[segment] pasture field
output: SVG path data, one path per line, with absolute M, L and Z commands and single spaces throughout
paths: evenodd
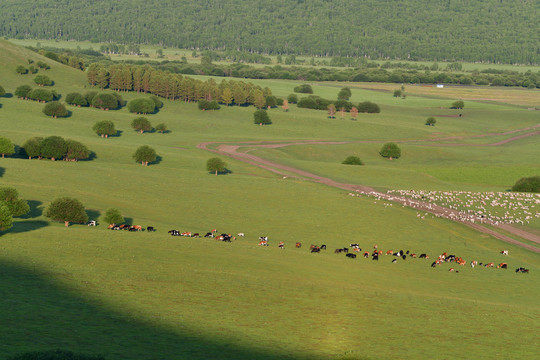
M 93 159 L 76 163 L 8 157 L 0 160 L 0 185 L 15 186 L 31 206 L 31 213 L 15 220 L 14 228 L 0 234 L 0 340 L 0 358 L 28 351 L 60 348 L 117 359 L 407 359 L 493 358 L 532 359 L 537 353 L 540 310 L 540 255 L 495 239 L 449 220 L 429 217 L 419 218 L 416 210 L 366 197 L 350 197 L 345 191 L 291 177 L 286 178 L 228 157 L 229 175 L 214 176 L 206 171 L 205 162 L 215 155 L 197 148 L 198 143 L 345 141 L 340 145 L 295 145 L 274 149 L 249 149 L 252 154 L 349 183 L 357 183 L 383 189 L 505 191 L 520 177 L 538 174 L 538 140 L 533 136 L 498 146 L 482 146 L 514 135 L 470 138 L 487 133 L 500 133 L 536 126 L 539 120 L 536 112 L 509 105 L 467 101 L 462 117 L 438 117 L 435 128 L 423 125 L 427 116 L 456 114 L 447 108 L 454 99 L 415 96 L 402 100 L 382 92 L 353 88 L 353 102 L 371 100 L 381 105 L 381 114 L 360 114 L 357 121 L 327 118 L 327 113 L 291 107 L 288 113 L 279 108 L 269 110 L 273 125 L 260 127 L 252 124 L 253 108 L 223 107 L 218 111 L 199 111 L 196 104 L 167 101 L 157 114 L 147 115 L 152 124 L 167 123 L 170 133 L 137 133 L 128 125 L 135 116 L 124 109 L 113 111 L 70 107 L 71 117 L 56 120 L 42 115 L 43 104 L 6 97 L 0 98 L 0 134 L 20 145 L 30 137 L 57 135 L 78 140 L 94 152 Z M 0 40 L 0 83 L 10 94 L 19 84 L 31 83 L 33 76 L 15 74 L 15 66 L 29 58 L 46 61 L 52 66 L 47 72 L 59 93 L 90 90 L 85 75 Z M 157 227 L 156 233 L 111 231 L 102 223 L 95 227 L 50 222 L 42 213 L 48 204 L 59 196 L 71 196 L 83 201 L 91 218 L 98 219 L 108 208 L 117 207 L 131 224 Z M 333 250 L 357 242 L 363 251 L 399 249 L 428 254 L 431 259 L 392 260 L 383 254 L 378 262 L 363 258 L 349 259 Z M 482 262 L 508 262 L 509 270 L 446 264 L 431 269 L 430 263 L 443 252 Z M 229 244 L 206 238 L 171 237 L 166 231 L 173 229 L 203 233 L 214 229 L 227 233 L 246 233 Z M 154 147 L 161 159 L 146 168 L 133 161 L 132 154 L 142 144 Z M 378 155 L 381 144 L 389 140 L 401 141 L 403 157 L 389 162 Z M 90 130 L 99 120 L 113 120 L 121 136 L 102 139 Z M 271 88 L 276 96 L 287 96 L 298 82 L 262 80 L 253 82 Z M 340 84 L 316 84 L 315 94 L 330 98 L 336 97 Z M 358 168 L 339 164 L 350 154 L 359 155 L 366 165 Z M 328 250 L 311 255 L 309 244 L 327 244 Z M 270 247 L 257 246 L 259 236 L 269 236 Z M 531 270 L 529 274 L 516 274 L 513 269 L 522 266 Z M 144 96 L 125 92 L 125 100 Z M 461 137 L 440 143 L 435 138 Z M 277 249 L 278 241 L 285 241 L 285 250 Z M 538 230 L 538 221 L 527 226 Z M 451 142 L 467 146 L 446 146 Z M 499 254 L 508 248 L 509 256 Z M 300 240 L 302 248 L 293 247 Z

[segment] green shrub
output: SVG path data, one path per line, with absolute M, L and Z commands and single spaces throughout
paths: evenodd
M 535 176 L 531 177 L 525 177 L 518 180 L 514 185 L 511 190 L 517 192 L 528 192 L 539 193 L 540 191 L 540 176 Z
M 115 95 L 107 93 L 96 94 L 92 99 L 91 104 L 94 107 L 99 108 L 103 110 L 107 110 L 111 109 L 113 110 L 118 108 L 120 104 L 119 103 L 118 99 Z
M 76 161 L 89 158 L 90 152 L 86 146 L 79 142 L 74 140 L 66 140 L 66 153 L 65 158 L 70 161 Z
M 4 159 L 5 154 L 10 155 L 14 153 L 15 152 L 15 148 L 13 143 L 7 138 L 0 136 L 0 153 Z
M 34 81 L 37 85 L 42 86 L 50 86 L 54 83 L 53 82 L 48 76 L 44 75 L 37 75 L 34 79 Z
M 42 154 L 41 153 L 41 146 L 43 139 L 42 137 L 33 137 L 26 141 L 22 146 L 23 149 L 25 153 L 29 158 L 30 159 L 33 157 L 37 157 L 41 158 Z
M 152 99 L 148 98 L 140 98 L 129 101 L 128 105 L 128 109 L 131 113 L 142 114 L 146 114 L 153 113 L 156 109 L 156 104 Z
M 294 92 L 300 93 L 313 94 L 313 90 L 310 84 L 303 84 L 298 86 L 297 85 L 294 89 Z
M 134 154 L 133 157 L 137 162 L 140 162 L 145 166 L 149 165 L 147 164 L 153 162 L 158 158 L 154 149 L 146 145 L 143 145 L 138 148 Z
M 287 98 L 288 103 L 291 104 L 296 104 L 298 101 L 298 96 L 295 94 L 290 94 Z
M 358 111 L 362 113 L 380 113 L 380 107 L 375 103 L 369 101 L 365 101 L 358 104 Z
M 132 128 L 133 128 L 138 131 L 142 134 L 144 131 L 148 131 L 152 130 L 152 126 L 148 119 L 144 117 L 138 117 L 133 120 L 131 124 Z
M 460 100 L 453 102 L 451 108 L 452 109 L 463 109 L 464 107 L 464 101 Z
M 94 124 L 93 129 L 96 133 L 102 137 L 106 138 L 111 135 L 116 135 L 117 131 L 113 122 L 108 120 L 104 120 L 98 122 Z
M 57 136 L 51 136 L 42 140 L 40 149 L 41 155 L 45 158 L 49 158 L 54 161 L 55 159 L 59 159 L 63 157 L 66 153 L 66 144 L 65 140 L 61 137 Z
M 54 100 L 55 96 L 53 92 L 49 90 L 45 89 L 37 88 L 28 92 L 27 97 L 28 98 L 32 100 L 43 102 L 49 102 Z
M 16 72 L 21 75 L 26 74 L 28 73 L 28 69 L 24 66 L 22 65 L 18 65 L 16 68 Z
M 67 104 L 72 105 L 79 106 L 79 107 L 88 105 L 88 101 L 87 100 L 82 94 L 74 92 L 75 93 L 70 93 L 66 95 L 65 100 Z
M 364 165 L 364 164 L 359 157 L 355 156 L 348 156 L 342 163 L 342 164 L 351 165 Z

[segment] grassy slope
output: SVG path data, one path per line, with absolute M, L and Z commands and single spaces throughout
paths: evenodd
M 273 126 L 261 127 L 251 125 L 252 109 L 225 108 L 217 112 L 199 112 L 194 104 L 167 102 L 159 113 L 148 117 L 153 123 L 166 122 L 171 134 L 135 134 L 128 125 L 133 117 L 125 109 L 110 112 L 73 108 L 72 118 L 52 120 L 41 114 L 42 105 L 13 98 L 0 98 L 2 134 L 19 145 L 31 136 L 56 134 L 83 142 L 98 155 L 91 161 L 72 163 L 5 158 L 1 161 L 0 184 L 15 185 L 25 199 L 31 200 L 32 212 L 28 218 L 18 219 L 13 229 L 0 237 L 2 286 L 6 291 L 0 305 L 11 311 L 0 313 L 0 327 L 4 327 L 0 355 L 35 349 L 63 348 L 106 355 L 108 359 L 175 358 L 327 358 L 350 352 L 351 357 L 395 358 L 395 344 L 401 345 L 400 358 L 447 358 L 441 351 L 440 343 L 480 359 L 505 355 L 514 359 L 530 358 L 535 350 L 536 319 L 539 315 L 538 256 L 502 243 L 445 220 L 416 218 L 416 211 L 346 196 L 344 192 L 301 181 L 283 180 L 261 170 L 227 159 L 232 175 L 215 177 L 204 172 L 204 164 L 210 155 L 194 147 L 203 141 L 319 139 L 373 139 L 430 137 L 431 130 L 421 124 L 427 113 L 415 107 L 437 108 L 449 102 L 435 99 L 397 107 L 391 99 L 367 91 L 355 93 L 355 102 L 368 98 L 384 105 L 381 116 L 364 116 L 357 122 L 328 121 L 323 113 L 292 108 L 288 114 L 272 109 Z M 364 248 L 403 249 L 435 255 L 444 251 L 480 261 L 509 262 L 511 268 L 522 266 L 532 269 L 528 277 L 493 269 L 461 269 L 459 274 L 429 268 L 428 261 L 410 259 L 393 265 L 387 257 L 376 263 L 362 259 L 348 261 L 331 249 L 358 242 Z M 89 208 L 94 219 L 108 207 L 117 207 L 136 224 L 157 226 L 155 234 L 115 232 L 83 226 L 64 227 L 43 217 L 41 212 L 53 198 L 65 195 L 77 197 Z M 302 160 L 302 167 L 316 167 L 334 173 L 333 162 L 359 146 L 351 145 L 340 147 L 287 148 L 280 157 L 299 165 L 297 158 L 319 157 L 318 163 Z M 511 129 L 534 124 L 535 120 L 519 113 L 510 125 L 502 117 L 482 118 L 474 123 L 460 122 L 434 129 L 445 134 L 480 133 L 486 129 Z M 20 84 L 13 70 L 18 62 L 35 55 L 1 42 L 2 84 L 8 92 Z M 215 228 L 227 232 L 245 232 L 247 236 L 227 245 L 206 239 L 170 238 L 165 232 L 171 228 L 201 232 Z M 85 88 L 83 74 L 53 62 L 49 73 L 61 94 Z M 163 158 L 159 164 L 145 168 L 133 162 L 130 156 L 140 144 L 151 144 Z M 102 119 L 113 120 L 123 132 L 119 138 L 101 139 L 91 132 L 92 123 Z M 291 93 L 292 82 L 260 82 L 271 86 L 279 96 Z M 453 177 L 432 183 L 422 178 L 417 186 L 461 186 Z M 327 243 L 329 252 L 311 256 L 306 247 L 311 243 Z M 384 185 L 388 174 L 383 161 L 371 176 Z M 448 171 L 458 166 L 461 148 L 449 151 Z M 256 247 L 258 235 L 270 235 L 271 248 Z M 337 178 L 359 180 L 347 168 L 335 173 Z M 502 107 L 470 104 L 489 113 Z M 336 89 L 322 87 L 316 91 L 329 97 Z M 510 249 L 510 258 L 497 253 L 502 247 Z M 279 240 L 286 241 L 286 251 L 276 249 Z M 408 164 L 421 173 L 422 161 Z M 402 160 L 391 164 L 406 173 Z M 292 249 L 295 240 L 305 243 L 302 249 Z M 7 54 L 20 54 L 16 61 Z

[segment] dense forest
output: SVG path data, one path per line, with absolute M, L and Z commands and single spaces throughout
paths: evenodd
M 244 51 L 262 54 L 302 54 L 316 56 L 353 56 L 374 59 L 403 59 L 439 61 L 460 61 L 523 64 L 540 64 L 540 34 L 538 26 L 540 3 L 535 0 L 437 0 L 276 0 L 272 1 L 252 0 L 118 0 L 113 2 L 106 0 L 83 1 L 67 0 L 3 0 L 0 4 L 0 35 L 17 38 L 80 40 L 126 44 L 158 44 L 183 48 Z

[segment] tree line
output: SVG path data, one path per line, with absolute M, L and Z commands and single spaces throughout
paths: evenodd
M 157 0 L 130 0 L 81 2 L 73 0 L 62 0 L 61 7 L 54 1 L 5 1 L 0 4 L 0 35 L 18 38 L 81 40 L 127 44 L 158 44 L 183 48 L 218 50 L 237 50 L 262 54 L 298 54 L 314 56 L 346 56 L 385 59 L 482 62 L 520 64 L 540 64 L 540 53 L 537 48 L 540 41 L 537 24 L 538 2 L 525 0 L 498 0 L 495 7 L 493 2 L 480 0 L 447 0 L 443 1 L 409 0 L 405 2 L 372 0 L 357 1 L 297 0 L 251 1 L 247 7 L 245 0 L 200 1 L 194 2 L 165 2 Z
M 140 66 L 123 64 L 108 66 L 97 64 L 93 64 L 88 67 L 87 75 L 88 81 L 92 86 L 96 86 L 102 89 L 108 88 L 117 91 L 134 91 L 140 93 L 151 94 L 172 100 L 181 100 L 187 102 L 205 100 L 209 101 L 216 100 L 227 105 L 236 105 L 243 106 L 257 103 L 262 99 L 264 105 L 265 98 L 272 95 L 271 89 L 267 87 L 263 88 L 248 82 L 224 79 L 218 84 L 213 78 L 204 81 L 162 70 L 157 70 L 148 65 Z

